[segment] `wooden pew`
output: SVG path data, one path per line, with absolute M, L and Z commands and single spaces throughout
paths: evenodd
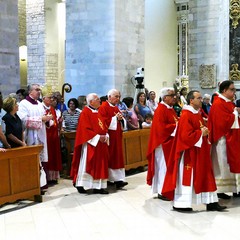
M 145 167 L 148 163 L 146 157 L 150 132 L 150 129 L 138 129 L 140 130 L 135 130 L 123 132 L 123 148 L 125 163 L 125 170 L 128 170 L 140 167 Z
M 123 150 L 125 162 L 125 170 L 129 170 L 133 168 L 143 167 L 147 165 L 148 163 L 146 157 L 147 150 L 149 137 L 150 133 L 150 129 L 139 129 L 141 130 L 136 130 L 123 132 Z M 73 143 L 75 140 L 76 133 L 75 131 L 73 132 L 62 132 L 63 135 L 65 139 L 66 145 L 67 151 L 68 149 L 68 160 L 67 167 L 68 175 L 70 171 L 73 152 Z
M 66 172 L 67 170 L 66 174 L 69 176 L 70 174 L 72 158 L 73 155 L 74 145 L 76 135 L 76 131 L 66 132 L 68 131 L 65 131 L 61 132 L 61 133 L 65 140 L 68 156 L 67 159 L 67 167 Z
M 21 199 L 28 199 L 33 200 L 36 202 L 42 202 L 42 197 L 40 193 L 40 181 L 39 173 L 40 175 L 39 162 L 39 154 L 43 147 L 42 145 L 36 145 L 34 146 L 29 146 L 9 149 L 5 152 L 0 152 L 0 177 L 1 181 L 0 186 L 0 205 L 11 202 L 14 202 Z

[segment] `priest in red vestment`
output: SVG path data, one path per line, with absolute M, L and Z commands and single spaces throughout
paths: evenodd
M 123 116 L 119 109 L 116 105 L 119 101 L 121 96 L 119 90 L 113 89 L 108 92 L 107 97 L 108 95 L 108 100 L 102 103 L 99 109 L 99 114 L 103 117 L 105 122 L 107 126 L 110 139 L 109 152 L 109 162 L 108 166 L 109 176 L 109 181 L 115 184 L 117 189 L 120 189 L 128 184 L 125 180 L 125 171 L 123 151 L 122 140 L 122 132 L 126 125 L 126 121 Z
M 93 193 L 108 194 L 107 188 L 108 170 L 108 165 L 109 155 L 108 151 L 109 137 L 107 130 L 108 130 L 104 121 L 97 111 L 100 105 L 100 98 L 94 93 L 89 93 L 86 98 L 87 102 L 87 106 L 83 110 L 80 116 L 76 133 L 76 137 L 75 141 L 74 152 L 71 169 L 71 176 L 73 180 L 73 184 L 77 189 L 79 193 L 85 193 L 92 188 Z
M 152 189 L 152 193 L 157 193 L 160 200 L 169 200 L 161 195 L 162 189 L 163 184 L 166 172 L 166 167 L 169 157 L 170 152 L 174 137 L 178 118 L 175 111 L 173 107 L 176 101 L 176 96 L 174 88 L 162 88 L 160 94 L 162 100 L 155 111 L 153 120 L 150 132 L 150 137 L 149 139 L 147 157 L 148 161 L 147 184 L 151 185 Z
M 240 179 L 238 176 L 240 172 L 240 157 L 239 150 L 237 145 L 240 141 L 240 129 L 239 108 L 237 108 L 233 102 L 236 90 L 233 81 L 226 80 L 222 82 L 219 86 L 219 95 L 214 101 L 211 109 L 209 115 L 208 123 L 208 127 L 210 132 L 209 139 L 212 144 L 212 158 L 216 182 L 217 186 L 217 190 L 219 198 L 228 199 L 231 197 L 224 193 L 229 192 L 233 192 L 233 196 L 240 197 Z
M 57 184 L 57 182 L 60 177 L 60 172 L 62 169 L 62 161 L 60 143 L 59 123 L 58 121 L 55 109 L 52 105 L 53 99 L 53 95 L 51 91 L 46 87 L 42 87 L 42 93 L 43 101 L 42 103 L 45 111 L 45 115 L 48 116 L 52 116 L 51 120 L 47 122 L 45 122 L 47 137 L 48 157 L 48 162 L 46 162 L 42 163 L 46 173 L 48 185 Z
M 172 147 L 168 164 L 163 188 L 162 195 L 173 200 L 173 209 L 179 211 L 192 211 L 192 203 L 199 204 L 207 204 L 207 210 L 212 211 L 221 211 L 227 207 L 218 205 L 218 199 L 216 191 L 216 187 L 210 155 L 210 144 L 208 141 L 208 128 L 204 126 L 204 122 L 199 110 L 202 104 L 202 98 L 199 91 L 190 91 L 187 96 L 187 101 L 189 105 L 184 106 L 178 125 L 178 126 Z

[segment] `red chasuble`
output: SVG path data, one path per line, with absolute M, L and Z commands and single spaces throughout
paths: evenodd
M 124 168 L 123 145 L 122 147 L 122 125 L 121 121 L 117 121 L 117 129 L 115 130 L 108 130 L 110 143 L 109 148 L 109 168 L 114 169 L 119 169 Z M 99 113 L 103 118 L 108 128 L 109 128 L 111 122 L 113 117 L 120 111 L 117 106 L 114 106 L 110 105 L 108 101 L 104 102 L 103 102 L 99 109 Z
M 51 115 L 52 113 L 53 117 L 54 124 L 50 126 L 49 127 L 49 122 L 46 123 L 47 143 L 48 149 L 48 161 L 46 164 L 46 166 L 47 170 L 52 171 L 58 171 L 62 170 L 62 159 L 61 154 L 60 141 L 57 118 L 55 109 L 52 107 L 51 106 L 49 110 L 46 110 L 46 114 L 50 113 Z
M 106 125 L 105 125 L 103 120 L 100 115 L 96 111 L 92 111 L 89 107 L 85 107 L 81 113 L 79 120 L 77 129 L 72 163 L 71 170 L 71 174 L 70 174 L 72 178 L 74 183 L 76 182 L 79 166 L 82 148 L 83 144 L 90 140 L 98 134 L 101 135 L 106 135 L 107 131 Z M 109 157 L 107 144 L 99 141 L 96 146 L 92 146 L 91 144 L 87 144 L 87 157 L 86 172 L 92 176 L 95 180 L 104 179 L 108 179 L 108 161 Z
M 176 122 L 178 121 L 178 118 L 174 109 L 172 108 L 167 108 L 167 106 L 161 103 L 159 103 L 157 108 L 155 111 L 153 120 L 150 132 L 150 137 L 149 139 L 147 157 L 148 161 L 147 184 L 152 185 L 152 180 L 154 175 L 155 167 L 155 149 L 160 145 L 162 145 L 165 160 L 167 166 L 169 155 L 173 141 L 174 138 L 171 135 L 173 132 L 176 126 Z
M 200 148 L 194 146 L 199 140 L 202 134 L 201 128 L 204 122 L 200 114 L 195 112 L 195 114 L 188 110 L 183 110 L 178 124 L 178 128 L 175 136 L 170 155 L 162 193 L 162 195 L 172 200 L 173 200 L 174 196 L 174 191 L 176 187 L 177 177 L 179 170 L 179 161 L 184 151 L 184 161 L 183 180 L 182 184 L 186 186 L 190 186 L 191 181 L 191 177 L 193 177 L 193 186 L 196 194 L 203 192 L 212 192 L 216 190 L 216 187 L 214 175 L 212 168 L 212 164 L 210 156 L 210 145 L 208 141 L 207 137 L 203 137 L 203 141 Z M 193 170 L 193 175 L 191 175 L 191 170 Z
M 221 137 L 225 136 L 226 140 L 227 158 L 231 173 L 240 173 L 240 156 L 238 148 L 236 144 L 240 142 L 240 129 L 231 129 L 235 119 L 235 115 L 233 113 L 235 106 L 233 102 L 226 102 L 223 98 L 217 97 L 214 101 L 209 114 L 208 123 L 208 127 L 210 132 L 209 139 L 212 144 L 217 142 Z M 238 119 L 239 125 L 240 123 L 239 117 Z

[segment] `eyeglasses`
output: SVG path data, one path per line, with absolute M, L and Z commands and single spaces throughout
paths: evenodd
M 169 94 L 164 96 L 169 96 L 173 98 L 177 96 L 176 94 Z
M 41 89 L 37 88 L 32 90 L 38 91 L 41 91 Z

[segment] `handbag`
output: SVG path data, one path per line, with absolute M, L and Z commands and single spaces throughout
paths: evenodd
M 40 187 L 42 187 L 46 185 L 47 184 L 47 180 L 45 171 L 44 170 L 42 166 L 40 169 Z

